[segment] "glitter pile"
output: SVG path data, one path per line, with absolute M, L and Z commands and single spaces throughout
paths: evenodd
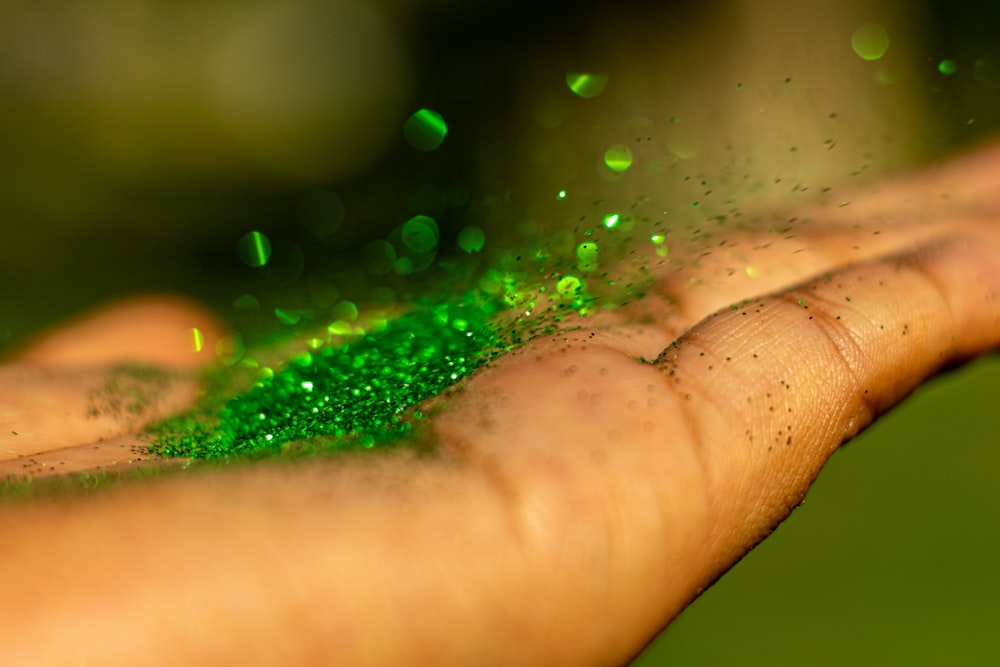
M 302 353 L 272 377 L 262 380 L 247 392 L 231 399 L 215 418 L 182 417 L 157 425 L 150 451 L 156 455 L 213 458 L 280 450 L 285 444 L 322 436 L 332 436 L 333 448 L 354 445 L 371 446 L 378 440 L 392 439 L 409 431 L 410 421 L 403 416 L 408 408 L 439 393 L 487 362 L 497 343 L 495 330 L 487 322 L 494 309 L 471 300 L 436 306 L 419 305 L 384 327 L 347 344 Z

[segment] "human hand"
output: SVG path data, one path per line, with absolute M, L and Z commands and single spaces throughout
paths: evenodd
M 323 462 L 293 468 L 261 467 L 121 490 L 70 509 L 58 504 L 12 508 L 2 516 L 4 531 L 26 545 L 4 569 L 20 573 L 12 600 L 34 597 L 39 611 L 27 626 L 10 626 L 12 651 L 58 626 L 64 639 L 45 647 L 125 662 L 128 653 L 208 660 L 217 649 L 228 656 L 273 659 L 339 658 L 342 662 L 499 662 L 561 664 L 622 663 L 716 577 L 770 531 L 799 502 L 829 454 L 938 368 L 995 347 L 1000 339 L 1000 243 L 989 198 L 1000 155 L 994 151 L 884 188 L 843 208 L 814 214 L 822 236 L 733 240 L 711 255 L 661 267 L 654 296 L 595 323 L 601 326 L 536 341 L 474 377 L 441 404 L 434 422 L 440 454 L 429 460 L 390 455 L 370 462 Z M 66 571 L 66 564 L 39 556 L 60 543 L 79 547 L 75 566 L 89 577 L 62 579 L 62 589 L 43 585 L 47 574 Z M 90 608 L 82 624 L 80 604 L 94 597 L 96 581 L 115 594 L 116 606 Z M 195 563 L 179 581 L 161 575 L 176 562 Z M 789 292 L 752 298 L 828 271 Z M 221 567 L 212 564 L 235 548 L 242 557 Z M 128 633 L 111 632 L 123 617 L 127 608 Z

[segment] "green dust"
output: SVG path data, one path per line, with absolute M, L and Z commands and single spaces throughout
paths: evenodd
M 231 399 L 215 414 L 191 413 L 156 425 L 150 452 L 161 456 L 174 457 L 216 458 L 281 451 L 293 442 L 325 439 L 330 448 L 369 446 L 405 435 L 423 415 L 409 409 L 424 400 L 440 393 L 484 364 L 500 349 L 496 329 L 488 322 L 498 308 L 471 297 L 451 303 L 434 305 L 419 304 L 378 331 L 371 332 L 347 344 L 333 345 L 298 354 L 283 370 L 256 383 L 251 389 Z

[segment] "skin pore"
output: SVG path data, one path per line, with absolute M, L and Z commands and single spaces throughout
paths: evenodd
M 762 188 L 756 209 L 815 221 L 792 237 L 736 228 L 717 241 L 673 245 L 669 262 L 650 259 L 652 287 L 645 298 L 582 322 L 584 328 L 534 340 L 427 405 L 436 450 L 427 457 L 405 452 L 199 470 L 80 496 L 0 505 L 3 551 L 0 656 L 9 664 L 622 664 L 789 514 L 835 449 L 940 369 L 997 348 L 1000 338 L 1000 236 L 995 230 L 1000 150 L 988 148 L 851 192 L 836 192 L 849 206 L 777 195 L 778 188 Z M 58 471 L 110 465 L 131 458 L 137 428 L 192 402 L 198 394 L 193 372 L 206 358 L 191 350 L 190 329 L 203 331 L 208 350 L 226 327 L 203 308 L 169 296 L 120 302 L 39 337 L 0 366 L 0 472 L 21 474 L 26 456 Z M 612 63 L 611 68 L 658 81 L 644 106 L 692 125 L 684 136 L 703 138 L 714 133 L 756 138 L 737 152 L 758 160 L 753 173 L 800 174 L 817 189 L 823 171 L 844 171 L 894 118 L 897 106 L 879 106 L 856 78 L 796 93 L 772 116 L 758 115 L 759 99 L 707 106 L 705 98 L 731 102 L 736 78 L 702 63 L 692 77 L 726 86 L 706 97 L 670 81 L 675 72 L 655 61 L 645 69 Z M 122 364 L 164 368 L 166 379 L 132 419 L 87 419 L 94 388 Z M 608 191 L 627 204 L 648 192 L 686 204 L 704 190 L 699 183 L 649 176 L 609 186 L 593 174 L 579 176 L 580 191 Z M 543 219 L 555 204 L 546 195 L 608 140 L 598 130 L 575 143 L 569 159 L 524 173 L 548 178 L 526 186 L 533 212 Z M 837 89 L 844 100 L 836 108 L 862 135 L 842 138 L 837 152 L 803 164 L 822 173 L 795 172 L 787 147 L 804 136 L 823 137 Z M 680 144 L 667 147 L 693 172 L 720 173 L 730 158 L 702 147 L 694 157 Z M 749 3 L 733 3 L 747 15 L 732 28 L 760 51 L 771 45 Z M 764 56 L 740 76 L 746 92 L 774 69 Z M 812 64 L 785 55 L 781 77 L 800 81 Z M 619 113 L 605 97 L 579 123 Z M 911 157 L 884 150 L 881 171 Z M 513 151 L 531 152 L 529 129 Z M 725 67 L 740 70 L 740 47 Z
M 831 220 L 830 235 L 807 242 L 813 262 L 774 266 L 762 297 L 747 291 L 749 281 L 704 266 L 705 290 L 678 291 L 665 275 L 657 291 L 685 297 L 651 324 L 618 323 L 537 340 L 473 377 L 440 408 L 433 425 L 441 453 L 423 460 L 400 454 L 345 461 L 237 468 L 169 478 L 78 499 L 3 506 L 0 523 L 10 543 L 2 578 L 8 619 L 1 631 L 6 655 L 18 661 L 173 664 L 230 661 L 463 664 L 475 659 L 524 664 L 615 664 L 624 661 L 793 509 L 831 452 L 938 369 L 995 347 L 1000 339 L 1000 256 L 989 195 L 1000 154 L 993 150 L 895 182 Z M 853 232 L 836 233 L 837 225 L 879 214 L 886 202 L 895 202 L 899 221 L 919 224 L 885 228 L 877 244 L 849 263 Z M 45 369 L 68 384 L 88 356 L 48 360 L 43 341 L 20 363 Z M 70 334 L 99 352 L 124 331 L 84 325 Z M 162 324 L 206 323 L 204 314 L 178 305 L 162 310 Z M 160 363 L 189 363 L 189 351 L 159 345 Z M 74 430 L 53 417 L 52 442 L 73 442 Z M 964 205 L 940 207 L 942 196 L 961 193 Z M 714 309 L 751 299 L 739 309 Z M 663 343 L 690 326 L 676 344 Z

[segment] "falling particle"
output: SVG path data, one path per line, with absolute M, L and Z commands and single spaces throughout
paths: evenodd
M 759 271 L 756 267 L 752 266 L 748 266 L 744 269 L 747 276 L 753 278 L 759 276 Z
M 557 194 L 557 199 L 561 200 L 565 200 L 567 196 L 567 191 L 565 190 L 559 190 Z
M 359 311 L 355 303 L 349 300 L 345 300 L 337 303 L 331 311 L 330 315 L 331 319 L 352 322 L 357 320 L 359 315 Z
M 570 90 L 581 98 L 594 98 L 601 94 L 604 90 L 608 82 L 608 77 L 606 74 L 570 72 L 566 74 L 566 83 Z
M 405 122 L 403 128 L 404 137 L 409 144 L 418 150 L 426 152 L 435 150 L 441 145 L 447 134 L 447 126 L 442 116 L 438 113 L 428 109 L 422 108 L 409 117 Z
M 620 216 L 616 213 L 612 213 L 605 216 L 603 220 L 604 227 L 611 229 L 617 227 L 620 220 Z
M 577 246 L 576 252 L 579 259 L 585 261 L 592 261 L 596 259 L 599 251 L 596 243 L 590 242 L 583 242 Z
M 881 59 L 889 48 L 889 37 L 885 28 L 878 23 L 865 23 L 853 32 L 851 39 L 851 44 L 855 53 L 864 60 L 872 61 Z
M 937 67 L 938 71 L 942 74 L 948 76 L 955 74 L 957 72 L 958 68 L 957 62 L 951 59 L 945 59 L 940 61 Z
M 623 172 L 631 166 L 633 159 L 632 151 L 625 144 L 616 144 L 607 149 L 604 155 L 604 161 L 608 168 L 616 172 Z
M 284 324 L 290 326 L 297 324 L 301 320 L 301 315 L 295 312 L 279 308 L 275 308 L 274 311 L 276 318 Z
M 566 297 L 572 297 L 577 296 L 580 292 L 582 283 L 579 278 L 571 275 L 567 275 L 560 279 L 557 285 L 557 289 L 560 294 Z
M 258 231 L 251 231 L 243 236 L 237 243 L 236 249 L 239 259 L 252 268 L 258 268 L 266 265 L 271 256 L 272 248 L 271 243 L 267 236 Z
M 202 332 L 197 328 L 193 328 L 189 331 L 191 332 L 193 348 L 195 352 L 201 352 L 204 346 L 204 340 Z
M 743 85 L 741 82 L 739 83 L 737 83 L 736 86 L 737 89 L 742 89 Z
M 966 125 L 972 125 L 974 124 L 976 119 L 973 117 L 971 118 L 970 118 L 966 121 Z
M 680 123 L 680 118 L 676 116 L 672 116 L 669 121 L 673 124 L 677 124 Z
M 252 310 L 260 308 L 260 303 L 257 298 L 249 294 L 243 294 L 235 300 L 232 305 L 235 309 L 242 310 Z
M 665 241 L 665 236 L 663 235 L 657 234 L 650 237 L 651 242 L 656 245 L 663 245 Z
M 418 215 L 405 222 L 401 229 L 401 237 L 404 244 L 411 250 L 418 253 L 426 253 L 436 247 L 440 233 L 437 223 L 430 217 L 423 215 Z
M 467 226 L 460 231 L 458 235 L 457 241 L 460 248 L 467 253 L 476 253 L 481 251 L 485 244 L 485 235 L 482 229 L 476 226 Z

